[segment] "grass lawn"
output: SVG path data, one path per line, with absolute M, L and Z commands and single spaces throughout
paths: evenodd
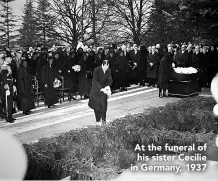
M 215 101 L 210 97 L 198 97 L 185 98 L 175 103 L 168 104 L 164 107 L 154 108 L 150 109 L 147 115 L 147 111 L 139 114 L 118 119 L 105 126 L 92 126 L 62 134 L 57 137 L 42 139 L 37 143 L 26 145 L 24 146 L 28 155 L 29 163 L 28 170 L 25 179 L 37 180 L 38 179 L 43 180 L 54 179 L 56 180 L 71 176 L 71 180 L 75 179 L 86 180 L 86 179 L 105 180 L 115 178 L 136 161 L 136 154 L 134 151 L 136 145 L 141 144 L 145 145 L 154 144 L 163 146 L 167 143 L 170 145 L 192 145 L 193 143 L 197 146 L 206 143 L 213 145 L 215 141 L 215 132 L 217 129 L 217 124 L 212 112 Z M 147 155 L 152 156 L 156 152 L 146 152 Z M 163 154 L 172 154 L 169 152 L 160 152 Z

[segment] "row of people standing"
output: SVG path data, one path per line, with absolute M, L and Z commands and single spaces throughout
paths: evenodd
M 197 69 L 198 69 L 199 90 L 200 92 L 202 87 L 203 88 L 210 87 L 211 82 L 213 78 L 218 72 L 218 53 L 213 45 L 209 49 L 208 47 L 210 46 L 201 46 L 197 45 L 195 46 L 189 45 L 186 49 L 186 45 L 182 45 L 181 50 L 177 48 L 175 52 L 173 57 L 173 61 L 175 62 L 176 67 L 193 67 Z
M 0 92 L 1 106 L 0 115 L 1 113 L 1 118 L 6 119 L 7 122 L 12 123 L 15 121 L 15 120 L 12 115 L 17 112 L 15 108 L 17 108 L 22 111 L 23 111 L 23 114 L 30 114 L 31 110 L 35 108 L 34 97 L 34 93 L 30 74 L 27 66 L 27 62 L 24 60 L 22 61 L 19 69 L 16 69 L 16 66 L 13 66 L 13 60 L 11 56 L 5 56 L 1 65 L 0 74 L 0 82 L 1 86 Z
M 169 82 L 171 78 L 171 74 L 173 70 L 172 68 L 175 67 L 193 67 L 197 69 L 198 71 L 197 75 L 198 79 L 198 84 L 199 92 L 200 92 L 202 88 L 209 87 L 213 78 L 218 72 L 218 53 L 212 45 L 210 50 L 209 48 L 208 50 L 208 46 L 202 46 L 202 51 L 200 51 L 200 46 L 196 45 L 198 46 L 192 47 L 190 44 L 186 49 L 186 45 L 182 45 L 181 50 L 179 48 L 175 48 L 172 44 L 169 44 L 167 48 L 168 54 L 167 52 L 161 60 L 159 70 L 158 84 L 159 90 L 159 97 L 163 97 L 163 96 L 168 94 L 167 91 L 168 93 Z
M 134 83 L 138 83 L 139 76 L 142 80 L 142 84 L 145 77 L 144 66 L 144 61 L 142 56 L 140 57 L 141 53 L 139 51 L 134 54 L 121 50 L 110 49 L 108 53 L 105 56 L 104 49 L 99 49 L 97 53 L 93 51 L 88 52 L 83 52 L 83 49 L 79 48 L 78 50 L 74 49 L 70 51 L 69 55 L 64 55 L 62 51 L 54 52 L 52 56 L 54 61 L 54 66 L 56 70 L 57 77 L 62 76 L 64 77 L 65 87 L 70 89 L 74 99 L 77 92 L 82 98 L 88 98 L 90 91 L 92 79 L 92 76 L 94 69 L 102 64 L 103 60 L 108 59 L 110 63 L 110 67 L 112 71 L 112 75 L 115 81 L 112 86 L 112 90 L 118 90 L 116 89 L 127 90 L 128 86 Z M 44 92 L 44 86 L 42 74 L 43 68 L 47 61 L 48 53 L 42 52 L 38 57 L 34 56 L 34 64 L 30 62 L 33 60 L 28 60 L 30 67 L 32 76 L 36 76 L 39 82 L 40 87 L 40 91 Z M 78 73 L 72 68 L 76 65 L 80 65 L 81 69 Z M 144 57 L 146 57 L 146 49 L 144 46 L 145 52 Z M 140 77 L 140 73 L 144 75 Z M 141 58 L 141 61 L 138 59 Z

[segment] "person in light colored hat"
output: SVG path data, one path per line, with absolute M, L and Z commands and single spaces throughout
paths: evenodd
M 148 48 L 148 52 L 151 53 L 152 53 L 152 46 L 149 46 Z
M 84 49 L 84 44 L 82 42 L 78 42 L 78 44 L 76 48 L 78 52 L 79 47 L 80 48 Z
M 188 44 L 187 49 L 188 52 L 191 52 L 192 50 L 193 45 L 192 44 Z
M 156 47 L 156 49 L 160 49 L 160 44 L 157 44 Z

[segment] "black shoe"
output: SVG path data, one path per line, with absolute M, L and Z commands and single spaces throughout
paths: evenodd
M 13 107 L 12 114 L 18 113 L 17 112 Z
M 14 123 L 16 119 L 14 118 L 10 118 L 5 120 L 7 121 L 5 122 Z
M 153 85 L 149 84 L 148 83 L 148 87 L 151 87 Z
M 27 111 L 23 112 L 24 115 L 28 115 L 31 114 Z

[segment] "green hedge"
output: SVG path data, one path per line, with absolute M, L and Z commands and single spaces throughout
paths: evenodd
M 210 144 L 214 142 L 215 135 L 213 131 L 216 127 L 214 118 L 212 112 L 215 101 L 211 98 L 196 97 L 183 99 L 175 103 L 169 104 L 163 107 L 149 109 L 149 113 L 143 113 L 118 119 L 107 125 L 102 127 L 94 126 L 77 130 L 73 130 L 67 133 L 61 134 L 60 136 L 47 139 L 42 139 L 37 143 L 28 145 L 24 145 L 28 155 L 29 163 L 28 170 L 25 179 L 38 180 L 61 179 L 70 175 L 72 179 L 90 180 L 88 179 L 105 180 L 112 179 L 130 166 L 130 164 L 135 162 L 135 156 L 134 149 L 137 143 L 146 145 L 152 143 L 160 145 L 167 143 L 173 145 L 190 145 L 194 143 L 198 145 L 206 142 Z M 148 154 L 156 154 L 149 152 Z

